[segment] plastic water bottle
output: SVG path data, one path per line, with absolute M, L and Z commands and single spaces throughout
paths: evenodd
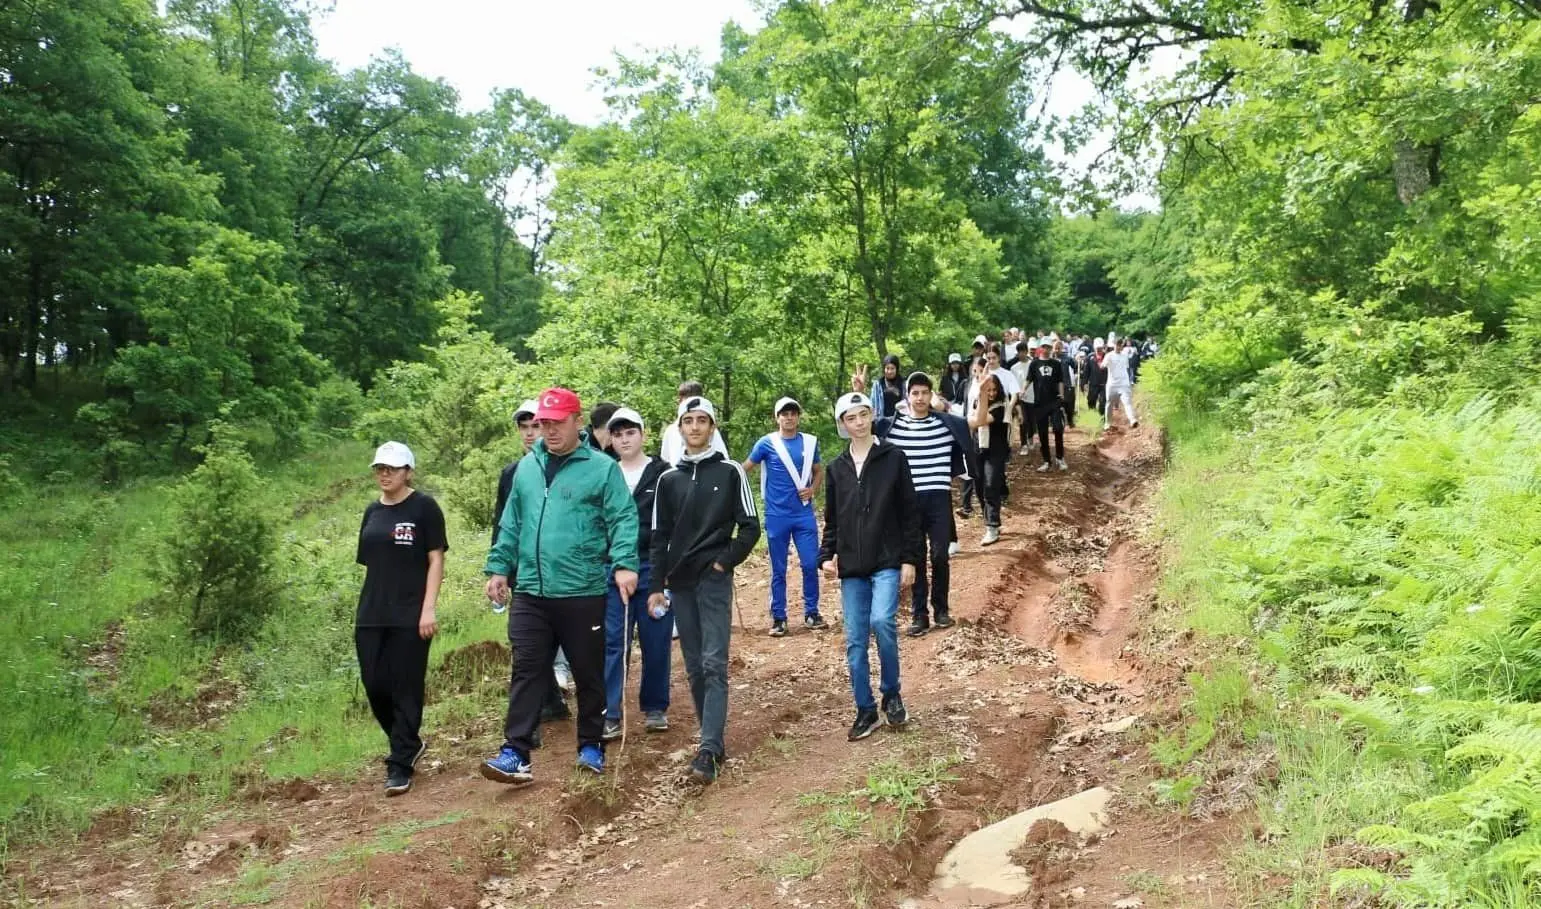
M 494 614 L 503 614 L 507 608 L 505 604 L 493 599 L 489 599 L 489 603 Z
M 663 605 L 655 605 L 650 607 L 649 611 L 651 616 L 655 619 L 661 619 L 672 607 L 672 596 L 669 590 L 664 590 L 663 595 L 665 601 Z

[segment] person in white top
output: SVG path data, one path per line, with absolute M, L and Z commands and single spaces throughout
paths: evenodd
M 1104 357 L 1102 366 L 1106 376 L 1106 396 L 1104 429 L 1111 428 L 1115 402 L 1120 400 L 1131 428 L 1138 427 L 1138 421 L 1132 401 L 1132 374 L 1130 366 L 1130 359 L 1127 343 L 1124 339 L 1118 339 L 1115 343 L 1115 349 Z
M 684 441 L 679 428 L 677 419 L 664 429 L 661 440 L 659 457 L 666 465 L 677 466 L 685 453 Z M 704 395 L 704 387 L 700 382 L 691 380 L 681 383 L 677 390 L 677 405 L 691 397 L 699 397 Z M 721 453 L 724 458 L 731 460 L 724 440 L 719 429 L 714 426 L 710 442 L 710 449 Z

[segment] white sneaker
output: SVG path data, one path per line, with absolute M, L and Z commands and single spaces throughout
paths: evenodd
M 1027 446 L 1023 446 L 1020 450 L 1019 455 L 1025 457 L 1031 454 L 1031 448 Z
M 1063 472 L 1068 470 L 1068 467 L 1064 459 L 1056 459 L 1056 464 L 1059 470 Z
M 1048 462 L 1044 462 L 1040 467 L 1036 469 L 1036 472 L 1047 472 L 1051 466 Z
M 959 542 L 955 541 L 949 544 L 948 552 L 950 556 L 955 556 L 961 552 L 961 546 Z
M 987 546 L 998 542 L 1000 536 L 998 527 L 987 527 L 985 534 L 981 541 L 981 546 Z

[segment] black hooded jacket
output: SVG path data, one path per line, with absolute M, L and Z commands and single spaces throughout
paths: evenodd
M 896 568 L 903 564 L 919 565 L 924 555 L 919 508 L 907 457 L 891 443 L 876 441 L 869 453 L 863 470 L 858 477 L 849 449 L 833 461 L 826 474 L 824 529 L 819 555 L 821 565 L 837 555 L 839 577 L 868 577 L 880 570 Z
M 677 466 L 668 469 L 658 477 L 652 515 L 650 594 L 660 593 L 666 588 L 692 590 L 715 562 L 730 571 L 747 557 L 762 533 L 753 493 L 742 466 L 713 450 L 698 457 L 687 454 Z
M 638 513 L 640 527 L 638 548 L 639 558 L 645 560 L 651 557 L 652 519 L 658 481 L 670 466 L 657 458 L 650 458 L 632 494 Z

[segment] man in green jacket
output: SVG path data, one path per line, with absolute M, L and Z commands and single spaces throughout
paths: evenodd
M 487 598 L 501 602 L 513 591 L 507 631 L 514 656 L 504 743 L 498 754 L 481 765 L 484 777 L 501 783 L 522 784 L 532 781 L 529 756 L 549 681 L 549 667 L 558 645 L 567 653 L 577 691 L 578 767 L 598 773 L 604 771 L 603 736 L 605 713 L 604 660 L 607 565 L 614 565 L 614 580 L 624 603 L 637 591 L 639 519 L 623 475 L 613 459 L 584 442 L 577 394 L 557 387 L 540 394 L 535 417 L 542 434 L 530 454 L 519 462 L 485 569 Z

